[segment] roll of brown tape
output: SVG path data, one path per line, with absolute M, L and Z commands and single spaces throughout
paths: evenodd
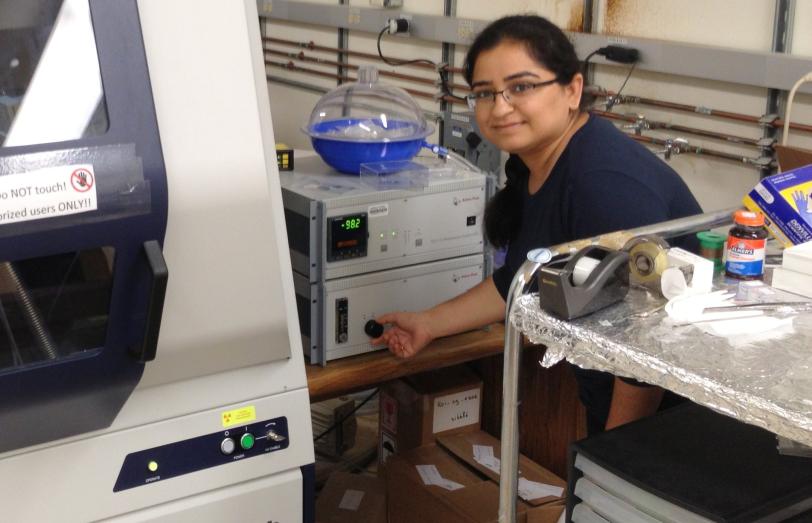
M 644 240 L 631 247 L 629 254 L 629 267 L 632 282 L 646 285 L 658 283 L 663 272 L 668 266 L 666 251 L 667 247 L 664 247 L 660 242 L 651 240 Z

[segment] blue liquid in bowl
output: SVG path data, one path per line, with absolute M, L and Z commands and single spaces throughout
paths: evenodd
M 349 127 L 354 127 L 360 122 L 371 121 L 367 119 L 342 119 L 315 124 L 307 129 L 314 149 L 328 165 L 341 172 L 349 174 L 359 174 L 361 164 L 365 163 L 387 161 L 409 160 L 418 153 L 422 146 L 424 139 L 431 131 L 419 132 L 414 123 L 402 121 L 387 121 L 386 130 L 391 130 L 400 135 L 409 134 L 404 138 L 389 138 L 385 141 L 357 139 L 341 135 L 342 131 Z M 381 120 L 371 120 L 382 128 Z M 413 133 L 405 133 L 410 129 L 415 129 Z

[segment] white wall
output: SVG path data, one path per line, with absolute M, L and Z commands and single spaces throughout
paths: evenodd
M 757 0 L 597 0 L 595 22 L 596 32 L 621 36 L 633 36 L 759 51 L 770 51 L 775 3 Z M 766 90 L 749 86 L 639 71 L 635 71 L 623 92 L 645 97 L 759 117 L 766 112 Z M 759 170 L 742 163 L 686 154 L 671 158 L 670 163 L 687 182 L 705 210 L 735 206 L 759 178 Z M 481 20 L 491 20 L 507 14 L 532 12 L 547 17 L 563 28 L 573 31 L 581 30 L 583 0 L 456 0 L 457 17 Z M 306 137 L 299 131 L 320 95 L 269 83 L 275 131 L 279 140 L 297 147 L 307 146 Z M 762 137 L 762 129 L 757 125 L 642 105 L 622 106 L 612 109 L 617 114 L 643 114 L 647 119 L 755 139 Z M 337 43 L 337 30 L 267 20 L 266 35 L 300 41 L 310 41 L 335 47 Z M 439 62 L 441 55 L 441 44 L 385 35 L 382 46 L 385 54 L 394 58 L 427 58 Z M 812 57 L 812 1 L 797 2 L 791 53 Z M 646 131 L 646 135 L 659 138 L 684 137 L 692 145 L 754 159 L 760 154 L 757 148 L 680 133 Z M 619 88 L 628 71 L 626 67 L 596 66 L 593 83 L 614 91 Z M 403 11 L 407 13 L 441 15 L 442 0 L 404 0 Z M 812 126 L 812 95 L 797 95 L 791 120 Z M 350 49 L 375 54 L 375 34 L 352 31 L 349 37 Z M 329 80 L 269 67 L 269 74 L 324 87 L 335 86 Z M 794 132 L 790 134 L 789 144 L 812 149 L 812 133 Z M 431 72 L 407 67 L 391 67 L 378 62 L 379 69 L 432 78 Z M 436 88 L 385 77 L 387 83 L 426 92 L 436 92 Z M 439 112 L 439 104 L 430 100 L 415 99 L 427 111 Z M 462 64 L 465 48 L 457 46 L 454 62 L 458 66 Z M 369 7 L 369 0 L 350 0 L 350 6 Z M 304 51 L 308 55 L 335 60 L 332 54 Z M 334 72 L 335 68 L 302 63 L 304 67 Z M 336 5 L 338 0 L 320 0 L 316 3 Z M 350 63 L 361 64 L 366 60 L 351 58 Z M 465 81 L 458 75 L 453 80 L 461 85 Z M 279 57 L 270 57 L 277 61 L 288 61 Z M 453 110 L 464 110 L 464 106 L 455 106 Z
M 274 132 L 277 142 L 296 148 L 311 148 L 308 137 L 299 130 L 307 124 L 311 111 L 321 96 L 320 94 L 271 82 L 269 82 L 269 89 L 274 127 Z M 295 42 L 312 42 L 317 45 L 336 47 L 338 42 L 335 29 L 294 23 L 282 23 L 265 21 L 262 28 L 264 36 L 288 40 Z M 336 80 L 288 70 L 273 66 L 267 66 L 266 71 L 270 75 L 330 90 L 336 86 Z M 304 52 L 307 57 L 321 57 L 335 61 L 334 57 L 300 48 L 273 43 L 265 43 L 266 48 L 288 53 Z M 266 54 L 266 61 L 285 63 L 291 61 L 304 68 L 334 73 L 336 68 L 326 68 L 312 63 L 296 61 L 290 58 Z
M 763 0 L 644 0 L 598 0 L 598 26 L 601 33 L 695 43 L 700 44 L 766 51 L 770 49 L 774 3 Z
M 803 0 L 799 2 L 795 2 L 795 23 L 793 39 L 791 49 L 794 54 L 812 56 L 812 3 L 807 0 Z

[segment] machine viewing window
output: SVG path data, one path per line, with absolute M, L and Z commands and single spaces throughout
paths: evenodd
M 0 370 L 38 362 L 63 358 L 75 353 L 99 348 L 104 345 L 108 319 L 114 258 L 114 249 L 107 247 L 16 261 L 0 261 Z
M 88 0 L 0 0 L 0 147 L 6 147 L 59 142 L 103 134 L 108 130 L 108 118 Z

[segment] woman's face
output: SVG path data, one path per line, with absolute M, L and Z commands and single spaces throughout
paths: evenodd
M 573 114 L 579 108 L 583 78 L 577 73 L 570 84 L 550 83 L 546 85 L 535 85 L 555 79 L 555 74 L 536 61 L 528 52 L 524 44 L 507 40 L 490 49 L 482 52 L 476 59 L 472 79 L 472 90 L 475 94 L 485 92 L 497 93 L 503 90 L 510 102 L 501 94 L 477 99 L 474 111 L 478 125 L 485 138 L 504 151 L 520 155 L 533 153 L 553 142 L 565 132 Z

